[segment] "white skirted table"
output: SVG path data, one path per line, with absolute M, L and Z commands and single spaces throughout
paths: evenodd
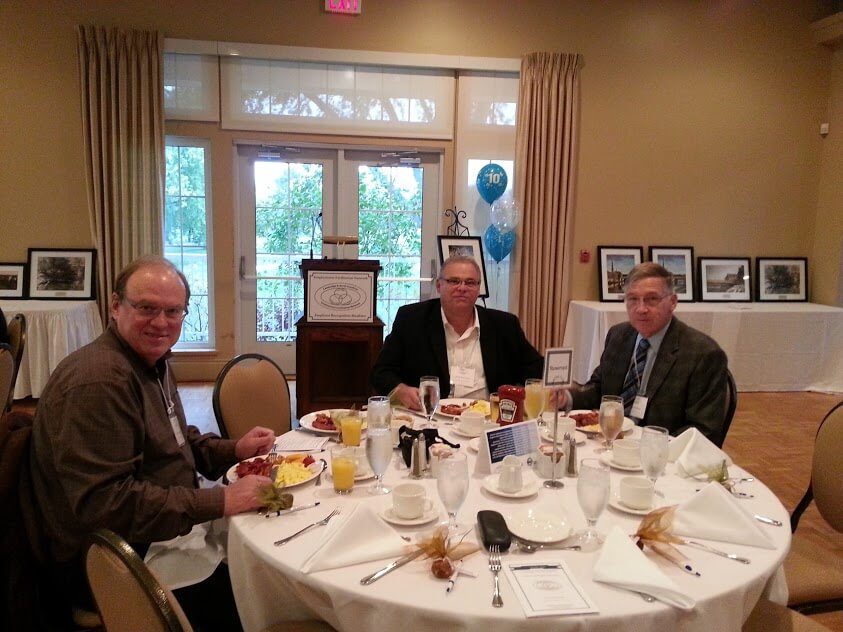
M 729 365 L 740 391 L 797 391 L 801 390 L 843 392 L 843 308 L 809 303 L 679 303 L 674 315 L 685 323 L 711 336 L 727 354 Z M 570 301 L 563 345 L 574 348 L 573 380 L 585 383 L 599 362 L 609 327 L 627 320 L 625 305 L 620 302 Z
M 2 300 L 0 306 L 8 322 L 18 313 L 22 313 L 26 318 L 27 327 L 24 353 L 14 392 L 14 399 L 29 397 L 38 398 L 44 388 L 51 373 L 67 355 L 95 339 L 104 330 L 96 301 L 6 300 Z

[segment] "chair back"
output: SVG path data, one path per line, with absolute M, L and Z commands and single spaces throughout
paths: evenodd
M 8 396 L 6 409 L 10 411 L 14 393 L 14 388 L 22 360 L 26 341 L 26 319 L 24 314 L 18 313 L 9 321 L 7 332 L 9 339 L 9 344 L 14 361 L 14 370 L 11 390 Z M 1 402 L 7 400 L 0 400 Z
M 131 546 L 121 537 L 106 529 L 99 529 L 91 537 L 85 560 L 87 577 L 105 627 L 108 632 L 134 632 L 141 629 L 150 632 L 192 632 L 192 628 L 179 604 L 171 592 L 158 581 Z
M 6 410 L 11 399 L 14 388 L 15 370 L 14 359 L 9 345 L 0 342 L 0 415 Z
M 843 402 L 839 402 L 826 416 L 820 426 L 815 441 L 811 480 L 814 500 L 823 519 L 839 532 L 843 532 L 843 462 L 840 458 L 840 453 L 843 448 Z
M 259 425 L 272 429 L 277 436 L 291 430 L 291 408 L 289 387 L 286 377 L 280 367 L 269 358 L 261 354 L 251 353 L 239 355 L 231 360 L 225 365 L 216 379 L 212 399 L 214 412 L 222 437 L 238 440 L 254 426 Z
M 731 424 L 736 410 L 738 393 L 736 383 L 731 371 L 727 368 L 726 371 L 726 407 L 725 411 L 721 437 L 720 447 L 722 447 Z

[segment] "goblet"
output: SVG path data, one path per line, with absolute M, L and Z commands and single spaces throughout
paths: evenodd
M 393 449 L 393 443 L 391 433 L 391 409 L 388 396 L 373 396 L 368 399 L 367 420 L 366 456 L 376 477 L 376 484 L 368 490 L 369 494 L 377 495 L 389 493 L 391 490 L 383 485 L 383 477 L 392 457 Z
M 455 452 L 450 457 L 442 459 L 437 463 L 437 490 L 440 498 L 449 516 L 448 527 L 450 532 L 454 533 L 459 527 L 456 520 L 456 516 L 467 495 L 469 483 L 469 475 L 466 454 L 459 452 Z
M 602 544 L 603 539 L 595 528 L 597 521 L 608 503 L 610 492 L 609 468 L 598 459 L 588 458 L 581 460 L 577 484 L 577 499 L 587 521 L 587 528 L 578 534 L 576 543 L 580 545 L 582 551 L 594 551 Z
M 541 416 L 545 406 L 546 395 L 542 379 L 531 378 L 525 381 L 525 410 L 528 419 L 536 419 L 538 425 L 543 427 L 544 423 Z
M 611 450 L 615 439 L 622 430 L 624 418 L 624 407 L 622 398 L 618 396 L 604 395 L 601 399 L 598 419 L 600 428 L 605 440 L 605 447 L 596 449 L 597 452 L 601 452 Z
M 428 425 L 432 424 L 432 417 L 435 412 L 440 400 L 440 395 L 439 378 L 436 376 L 422 376 L 420 379 L 419 394 L 424 413 L 427 418 Z
M 640 455 L 643 472 L 653 483 L 654 489 L 657 480 L 664 472 L 668 460 L 669 442 L 668 430 L 664 427 L 654 426 L 644 426 L 642 430 L 640 441 Z

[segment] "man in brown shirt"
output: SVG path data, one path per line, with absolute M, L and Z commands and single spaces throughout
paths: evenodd
M 101 526 L 116 531 L 143 554 L 150 543 L 188 533 L 195 524 L 260 507 L 256 491 L 270 479 L 249 475 L 228 486 L 199 487 L 197 473 L 216 480 L 236 461 L 270 451 L 275 438 L 273 431 L 258 426 L 237 441 L 200 433 L 196 427 L 187 425 L 174 378 L 167 365 L 171 347 L 178 341 L 189 298 L 188 282 L 174 265 L 162 257 L 144 257 L 132 263 L 118 276 L 111 302 L 111 321 L 106 331 L 95 341 L 67 357 L 54 371 L 39 401 L 32 435 L 31 468 L 33 488 L 50 550 L 61 580 L 69 591 L 84 597 L 85 582 L 81 564 L 86 535 Z

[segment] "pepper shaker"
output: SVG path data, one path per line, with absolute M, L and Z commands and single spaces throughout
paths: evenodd
M 425 443 L 424 435 L 422 434 L 413 439 L 411 451 L 410 478 L 419 479 L 424 476 L 426 455 L 425 452 Z
M 578 464 L 576 440 L 575 436 L 572 436 L 566 432 L 563 440 L 567 441 L 566 464 L 565 473 L 566 477 L 578 477 Z

